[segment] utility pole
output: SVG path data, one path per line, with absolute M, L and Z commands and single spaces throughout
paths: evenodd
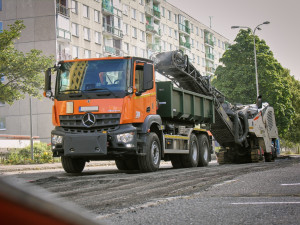
M 32 121 L 32 100 L 31 95 L 29 100 L 30 102 L 30 137 L 31 153 L 31 159 L 34 160 L 33 144 L 33 136 Z

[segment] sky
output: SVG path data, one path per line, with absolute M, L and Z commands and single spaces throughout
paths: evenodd
M 260 39 L 264 39 L 276 58 L 282 66 L 290 70 L 292 75 L 298 80 L 300 80 L 300 0 L 167 0 L 168 2 L 177 7 L 195 19 L 208 26 L 210 25 L 210 16 L 212 17 L 211 21 L 212 29 L 230 40 L 230 42 L 233 42 L 239 30 L 237 29 L 231 29 L 231 26 L 246 26 L 253 29 L 258 25 L 266 21 L 270 21 L 270 24 L 261 26 L 262 30 L 256 32 Z

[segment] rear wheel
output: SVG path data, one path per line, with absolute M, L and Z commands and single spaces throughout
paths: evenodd
M 139 167 L 142 172 L 153 172 L 158 170 L 160 165 L 161 153 L 161 148 L 159 139 L 156 133 L 152 132 L 149 134 L 148 134 L 145 147 L 145 151 L 143 151 L 147 154 L 144 156 L 140 156 L 138 157 L 138 161 Z
M 65 172 L 70 173 L 81 173 L 83 170 L 85 166 L 86 161 L 82 159 L 78 159 L 65 156 L 61 156 L 61 160 L 63 168 L 64 168 Z
M 199 146 L 197 138 L 195 134 L 191 134 L 190 138 L 189 153 L 188 155 L 182 155 L 182 157 L 181 158 L 183 167 L 187 168 L 192 167 L 197 167 L 199 159 Z
M 210 160 L 210 155 L 209 144 L 207 136 L 205 134 L 201 134 L 200 136 L 199 134 L 199 140 L 198 138 L 199 144 L 199 160 L 198 165 L 199 167 L 203 167 L 208 165 Z

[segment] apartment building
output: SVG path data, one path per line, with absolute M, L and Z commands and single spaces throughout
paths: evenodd
M 23 20 L 27 28 L 22 32 L 22 36 L 15 44 L 17 49 L 26 52 L 33 48 L 39 49 L 48 55 L 54 55 L 57 61 L 78 58 L 94 58 L 109 56 L 122 56 L 131 55 L 149 58 L 154 54 L 163 51 L 182 50 L 189 58 L 200 72 L 204 75 L 213 76 L 215 69 L 219 65 L 219 60 L 229 44 L 229 40 L 182 11 L 165 0 L 31 0 L 0 0 L 0 32 L 17 19 Z M 11 134 L 28 135 L 30 131 L 29 126 L 30 98 L 28 97 L 23 100 L 18 101 L 11 106 L 0 102 L 0 134 Z M 46 99 L 32 99 L 31 107 L 33 116 L 33 135 L 40 136 L 41 140 L 49 142 L 50 132 L 53 127 L 52 122 L 51 110 L 52 102 Z

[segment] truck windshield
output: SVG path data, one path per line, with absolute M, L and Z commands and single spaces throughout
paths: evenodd
M 125 91 L 127 88 L 127 75 L 126 77 L 128 61 L 127 59 L 116 59 L 112 60 L 106 60 L 80 61 L 68 62 L 62 63 L 58 72 L 58 94 L 65 94 L 83 92 L 101 92 L 105 91 L 113 94 L 115 90 L 116 91 Z

